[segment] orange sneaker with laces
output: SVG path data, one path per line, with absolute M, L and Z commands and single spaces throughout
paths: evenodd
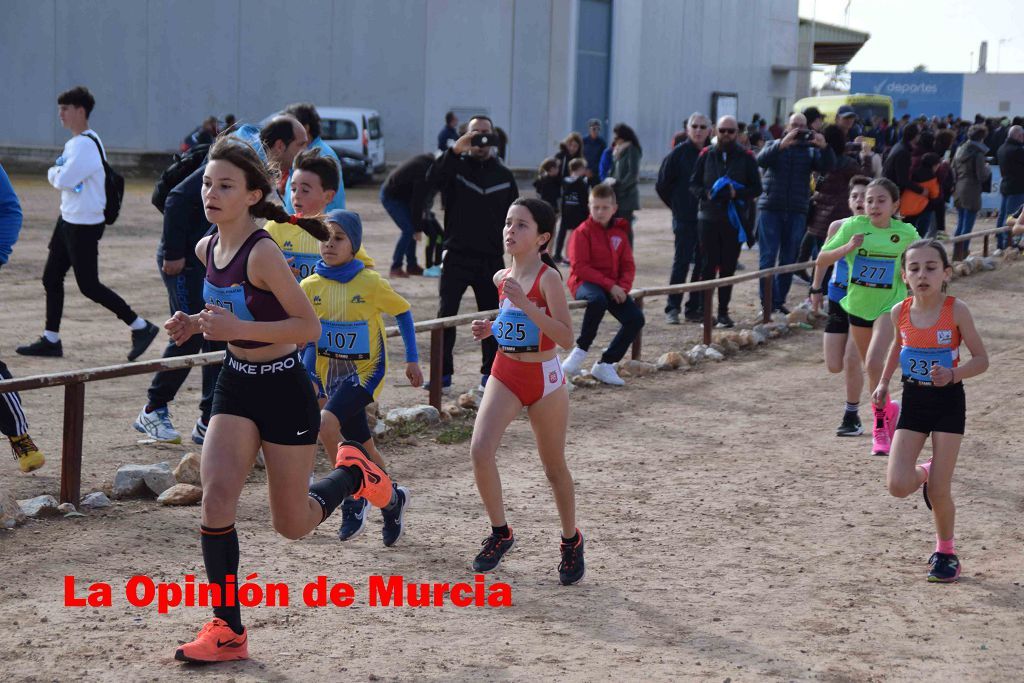
M 175 659 L 180 661 L 198 663 L 208 663 L 248 659 L 247 630 L 243 630 L 241 635 L 235 633 L 225 621 L 215 617 L 213 620 L 204 625 L 194 640 L 179 647 L 175 654 Z
M 336 467 L 349 466 L 355 466 L 361 470 L 363 477 L 363 483 L 359 490 L 353 493 L 353 498 L 364 498 L 377 508 L 384 509 L 391 501 L 393 490 L 392 483 L 389 476 L 371 460 L 362 445 L 353 441 L 346 441 L 340 445 L 336 459 Z

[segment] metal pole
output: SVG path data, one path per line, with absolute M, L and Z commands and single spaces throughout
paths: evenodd
M 983 243 L 983 256 L 985 257 L 989 256 L 989 235 L 985 235 Z
M 642 352 L 642 336 L 643 332 L 642 327 L 634 339 L 632 345 L 632 349 L 631 358 L 634 360 L 640 360 Z M 643 296 L 636 296 L 635 301 L 638 307 L 643 311 L 644 300 Z
M 442 391 L 443 357 L 443 340 L 444 328 L 431 329 L 430 348 L 430 369 L 429 373 L 430 377 L 429 400 L 430 405 L 439 410 L 441 407 Z
M 712 342 L 712 330 L 713 324 L 712 307 L 715 288 L 704 289 L 703 332 L 703 343 L 709 346 Z
M 772 290 L 773 276 L 766 276 L 761 278 L 761 283 L 763 292 L 762 299 L 762 322 L 766 324 L 771 322 L 771 314 L 773 306 L 773 294 Z
M 80 491 L 83 435 L 85 385 L 79 381 L 65 386 L 64 422 L 60 498 L 62 503 L 70 502 L 77 508 L 80 502 Z

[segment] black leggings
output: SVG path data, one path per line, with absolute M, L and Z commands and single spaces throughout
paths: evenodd
M 724 278 L 734 276 L 741 249 L 737 230 L 727 221 L 717 221 L 700 219 L 698 223 L 702 261 L 701 281 L 708 281 L 719 277 Z M 732 292 L 732 285 L 718 288 L 718 315 L 727 315 Z
M 62 218 L 57 221 L 49 246 L 49 253 L 44 268 L 42 279 L 46 295 L 46 330 L 58 333 L 62 317 L 64 300 L 64 280 L 68 270 L 73 268 L 78 287 L 83 295 L 108 309 L 126 324 L 131 324 L 138 316 L 122 298 L 98 280 L 98 244 L 104 232 L 105 224 L 81 225 L 67 223 Z

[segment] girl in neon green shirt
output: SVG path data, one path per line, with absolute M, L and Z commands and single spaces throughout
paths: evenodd
M 828 267 L 843 258 L 848 266 L 847 294 L 839 303 L 850 317 L 850 331 L 868 374 L 870 386 L 877 386 L 894 332 L 888 312 L 908 295 L 906 285 L 898 274 L 901 256 L 919 235 L 914 227 L 892 218 L 899 205 L 899 189 L 890 181 L 881 177 L 868 184 L 866 195 L 867 215 L 849 218 L 823 246 L 817 260 L 812 293 L 816 304 L 820 306 L 822 278 Z M 872 454 L 888 455 L 899 412 L 899 404 L 890 400 L 883 406 L 875 406 Z

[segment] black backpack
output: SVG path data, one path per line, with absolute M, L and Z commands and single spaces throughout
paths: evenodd
M 173 155 L 172 163 L 165 169 L 156 183 L 151 198 L 151 203 L 163 214 L 169 192 L 184 180 L 203 164 L 211 144 L 200 143 L 195 145 L 186 152 Z
M 99 141 L 95 136 L 83 133 L 95 143 L 100 153 L 105 176 L 104 185 L 106 200 L 104 211 L 104 220 L 106 225 L 111 225 L 115 223 L 118 217 L 122 204 L 125 188 L 125 179 L 109 165 Z

